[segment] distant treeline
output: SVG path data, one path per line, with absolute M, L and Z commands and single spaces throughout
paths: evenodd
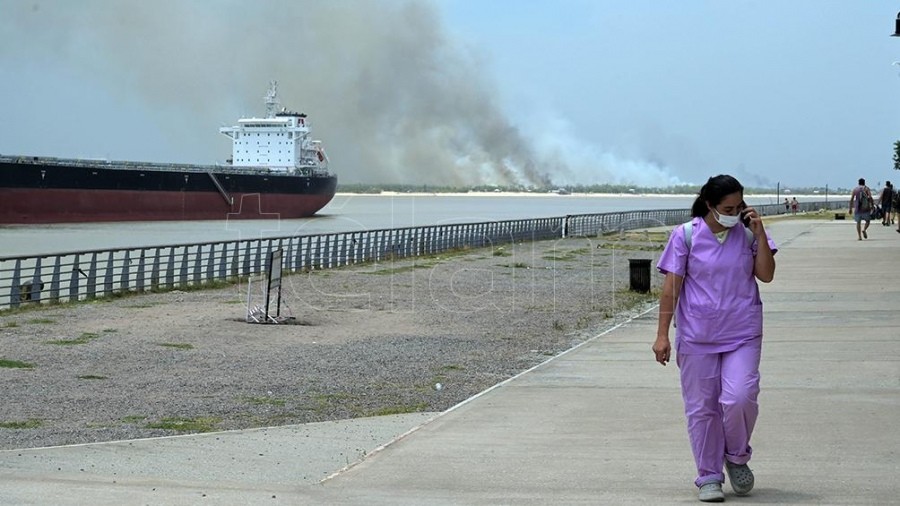
M 571 193 L 643 194 L 668 194 L 672 195 L 699 194 L 700 185 L 683 185 L 664 187 L 652 187 L 606 184 L 588 185 L 569 185 L 553 187 L 533 187 L 492 185 L 462 186 L 394 184 L 340 183 L 338 189 L 342 193 L 377 194 L 383 192 L 414 193 L 456 193 L 479 192 L 522 192 L 545 193 L 565 191 Z M 825 188 L 814 187 L 781 189 L 780 194 L 825 194 Z M 776 194 L 776 188 L 763 188 L 749 187 L 744 189 L 746 194 Z M 829 194 L 850 193 L 849 189 L 838 188 L 828 190 Z

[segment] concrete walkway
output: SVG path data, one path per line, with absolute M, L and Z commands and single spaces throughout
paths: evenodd
M 60 448 L 0 452 L 0 504 L 473 504 L 696 504 L 695 473 L 685 428 L 676 367 L 655 365 L 650 350 L 657 322 L 654 310 L 555 358 L 440 415 L 421 414 L 403 417 Z M 775 282 L 762 286 L 766 315 L 762 376 L 761 413 L 753 441 L 757 486 L 750 497 L 736 498 L 726 484 L 727 502 L 744 504 L 900 504 L 900 247 L 900 233 L 874 222 L 867 241 L 857 241 L 852 222 L 789 220 L 769 226 L 780 248 Z M 335 430 L 355 435 L 350 449 L 335 442 Z M 366 453 L 362 462 L 317 481 Z

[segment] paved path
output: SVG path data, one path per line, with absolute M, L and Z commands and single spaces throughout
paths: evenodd
M 423 414 L 392 418 L 49 449 L 0 452 L 0 504 L 474 504 L 695 504 L 694 471 L 685 428 L 675 365 L 663 368 L 653 362 L 650 345 L 656 333 L 654 310 L 439 415 Z M 761 413 L 753 440 L 757 486 L 751 496 L 737 499 L 726 485 L 727 501 L 742 504 L 900 504 L 900 234 L 875 223 L 867 241 L 856 241 L 852 223 L 796 220 L 774 223 L 770 229 L 780 247 L 775 283 L 762 286 L 766 315 L 762 373 Z M 318 481 L 364 453 L 368 456 L 356 465 Z M 377 447 L 406 432 L 386 447 Z

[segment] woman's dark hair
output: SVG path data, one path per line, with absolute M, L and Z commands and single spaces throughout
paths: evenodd
M 738 192 L 743 192 L 743 186 L 733 177 L 729 175 L 717 175 L 708 179 L 707 183 L 702 186 L 698 196 L 692 206 L 691 213 L 691 217 L 704 217 L 709 211 L 707 204 L 713 207 L 717 206 L 726 196 Z

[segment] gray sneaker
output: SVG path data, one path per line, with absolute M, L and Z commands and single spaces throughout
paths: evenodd
M 707 483 L 701 486 L 699 490 L 699 500 L 702 502 L 724 502 L 725 498 L 722 488 L 722 484 L 717 482 L 710 482 L 712 483 Z
M 745 464 L 738 465 L 726 461 L 725 468 L 728 475 L 731 486 L 737 496 L 742 496 L 746 495 L 753 489 L 755 481 L 754 476 L 749 467 Z

